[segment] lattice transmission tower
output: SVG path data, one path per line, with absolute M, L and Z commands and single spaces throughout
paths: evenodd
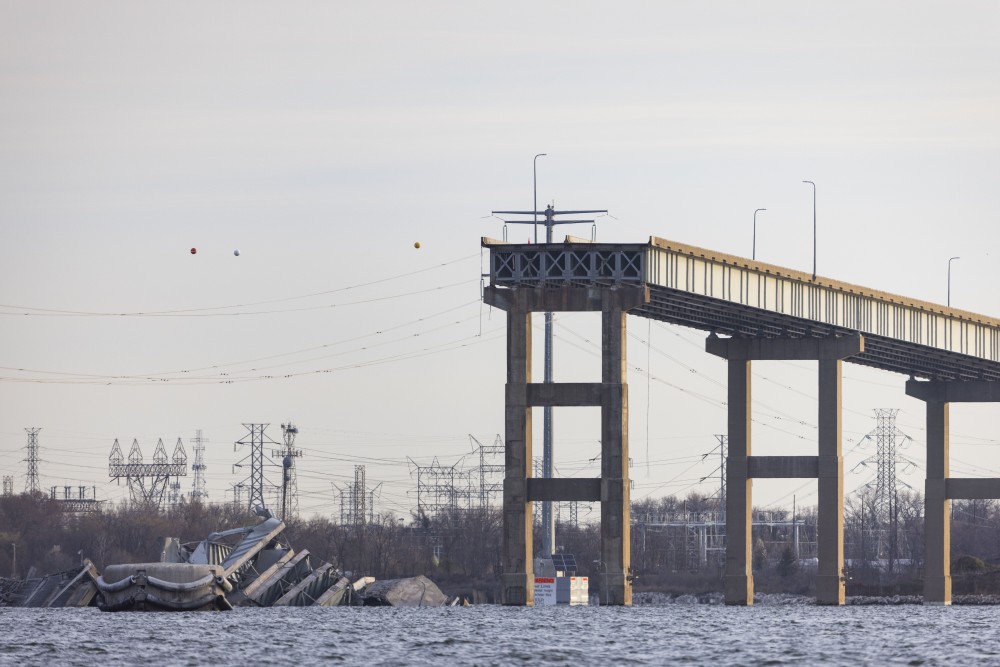
M 417 471 L 417 501 L 418 513 L 423 516 L 434 517 L 465 509 L 469 509 L 472 495 L 472 471 L 458 469 L 458 464 L 447 466 L 440 464 L 435 456 L 430 466 L 420 466 L 410 458 L 411 472 Z
M 13 495 L 13 476 L 5 475 L 3 477 L 2 496 L 8 497 Z
M 41 489 L 39 481 L 39 451 L 38 434 L 41 428 L 26 428 L 25 430 L 28 435 L 28 441 L 25 447 L 27 451 L 27 455 L 24 460 L 27 464 L 27 468 L 25 482 L 25 492 L 31 494 L 40 493 Z
M 478 491 L 478 499 L 480 508 L 486 509 L 495 506 L 499 506 L 502 502 L 503 482 L 505 471 L 505 446 L 499 433 L 491 445 L 484 445 L 470 434 L 470 439 L 473 446 L 474 452 L 478 453 L 479 465 L 477 470 L 479 486 Z
M 717 446 L 702 456 L 702 460 L 706 459 L 717 452 L 719 456 L 719 466 L 707 476 L 700 478 L 700 483 L 708 479 L 718 477 L 720 485 L 718 493 L 708 498 L 710 500 L 716 500 L 718 504 L 718 511 L 724 524 L 726 505 L 726 458 L 728 450 L 728 435 L 720 434 L 716 434 Z
M 207 468 L 204 460 L 205 444 L 209 439 L 203 437 L 201 429 L 197 429 L 195 437 L 192 440 L 195 458 L 191 467 L 193 474 L 193 480 L 190 498 L 192 503 L 207 503 L 209 495 L 207 491 L 207 487 L 205 474 Z
M 355 465 L 355 478 L 353 484 L 348 483 L 344 489 L 333 485 L 339 498 L 340 514 L 339 520 L 341 525 L 348 526 L 359 526 L 374 523 L 375 517 L 375 499 L 381 486 L 381 482 L 372 489 L 367 489 L 365 465 Z
M 243 423 L 249 432 L 245 437 L 234 444 L 234 452 L 245 445 L 250 447 L 250 454 L 233 467 L 243 467 L 249 461 L 251 472 L 249 477 L 242 483 L 245 487 L 249 480 L 249 496 L 246 507 L 252 512 L 257 508 L 267 509 L 268 504 L 265 500 L 265 492 L 271 496 L 280 491 L 280 487 L 271 483 L 264 473 L 264 465 L 277 466 L 275 462 L 264 454 L 264 444 L 278 445 L 265 432 L 269 424 L 261 423 Z
M 897 470 L 899 466 L 912 467 L 913 462 L 900 455 L 897 449 L 913 439 L 896 427 L 896 417 L 899 409 L 874 409 L 876 420 L 876 428 L 865 436 L 865 440 L 876 440 L 876 453 L 858 464 L 855 469 L 876 467 L 876 478 L 863 487 L 871 492 L 871 500 L 866 524 L 862 528 L 871 538 L 868 542 L 874 550 L 873 557 L 878 560 L 886 559 L 891 570 L 899 554 L 898 499 L 898 486 L 901 482 L 897 478 Z
M 119 482 L 125 477 L 129 490 L 131 502 L 159 511 L 162 507 L 171 478 L 187 475 L 187 454 L 179 437 L 172 456 L 168 457 L 162 439 L 159 439 L 153 456 L 153 464 L 144 464 L 143 455 L 135 438 L 126 463 L 119 442 L 115 439 L 109 459 L 109 477 Z

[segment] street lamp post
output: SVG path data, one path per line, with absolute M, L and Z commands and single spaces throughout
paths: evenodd
M 547 154 L 535 154 L 533 161 L 533 205 L 534 235 L 534 243 L 538 244 L 537 225 L 537 158 L 543 156 L 547 156 Z
M 813 200 L 813 222 L 814 240 L 813 247 L 814 245 L 813 262 L 813 268 L 812 277 L 814 281 L 816 278 L 816 252 L 817 248 L 816 233 L 816 186 L 814 182 L 806 180 L 802 182 L 812 184 Z
M 948 262 L 948 269 L 947 292 L 947 304 L 949 308 L 950 306 L 951 279 L 951 264 L 953 260 L 960 259 L 960 257 L 951 257 Z
M 756 234 L 757 213 L 763 211 L 767 210 L 763 208 L 759 208 L 754 211 L 753 226 L 753 236 L 752 257 L 755 261 Z
M 543 478 L 551 478 L 553 463 L 553 415 L 551 406 L 544 406 L 543 411 Z M 543 383 L 549 384 L 553 383 L 552 367 L 553 361 L 553 312 L 544 312 L 544 370 Z M 555 524 L 552 501 L 543 501 L 542 513 L 543 535 L 543 553 L 546 557 L 554 551 L 555 543 Z M 537 229 L 537 158 L 548 154 L 535 154 L 533 161 L 533 215 L 535 234 L 535 243 L 538 244 Z M 545 243 L 551 244 L 553 227 L 551 217 L 547 214 Z
M 550 245 L 553 241 L 553 229 L 556 224 L 571 224 L 594 223 L 594 219 L 556 219 L 556 216 L 572 214 L 607 213 L 606 209 L 596 210 L 579 210 L 557 211 L 550 205 L 544 210 L 546 233 L 545 242 Z M 544 406 L 543 435 L 544 439 L 542 477 L 548 479 L 553 477 L 553 413 L 551 404 Z M 542 504 L 542 555 L 547 558 L 555 551 L 555 522 L 553 501 L 545 500 Z M 545 312 L 545 338 L 544 383 L 550 385 L 553 381 L 553 312 Z M 492 215 L 523 215 L 532 214 L 532 220 L 508 220 L 501 218 L 505 224 L 533 224 L 537 227 L 537 207 L 531 211 L 492 211 Z M 547 154 L 537 154 L 535 158 L 542 156 Z

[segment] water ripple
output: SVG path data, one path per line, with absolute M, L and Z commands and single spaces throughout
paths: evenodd
M 864 606 L 837 608 L 791 605 L 733 608 L 715 605 L 668 605 L 627 609 L 586 607 L 521 609 L 486 606 L 434 609 L 350 608 L 246 609 L 223 613 L 101 613 L 95 610 L 0 609 L 0 666 L 32 667 L 46 665 L 114 666 L 151 663 L 184 666 L 267 663 L 297 665 L 335 664 L 362 665 L 664 665 L 886 665 L 1000 664 L 1000 640 L 995 632 L 996 607 L 896 607 Z

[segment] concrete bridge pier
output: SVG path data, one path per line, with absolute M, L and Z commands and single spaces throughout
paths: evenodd
M 1000 499 L 1000 479 L 990 478 L 958 479 L 950 477 L 950 402 L 1000 402 L 1000 381 L 919 381 L 912 379 L 906 382 L 906 394 L 924 401 L 926 406 L 927 458 L 925 489 L 925 510 L 924 605 L 951 605 L 952 585 L 950 570 L 950 503 L 952 499 Z
M 841 402 L 842 390 L 842 360 L 864 352 L 864 339 L 860 335 L 835 338 L 719 338 L 713 335 L 706 340 L 706 351 L 728 360 L 728 404 L 729 454 L 727 460 L 727 475 L 725 600 L 728 605 L 752 605 L 754 591 L 752 569 L 752 478 L 818 478 L 818 542 L 817 603 L 839 605 L 845 602 L 843 570 L 843 476 Z M 757 360 L 814 360 L 818 362 L 818 456 L 752 456 L 751 439 L 751 362 Z
M 505 471 L 503 504 L 502 581 L 502 602 L 506 605 L 533 605 L 533 581 L 532 505 L 535 500 L 601 502 L 601 558 L 597 588 L 602 604 L 632 605 L 630 549 L 630 485 L 628 463 L 626 357 L 626 312 L 650 302 L 648 287 L 544 287 L 499 289 L 491 285 L 484 292 L 484 302 L 507 311 L 507 372 L 505 422 Z M 602 314 L 602 381 L 589 383 L 531 383 L 531 313 L 564 311 L 596 311 Z M 591 406 L 601 408 L 601 477 L 589 479 L 532 479 L 532 407 Z

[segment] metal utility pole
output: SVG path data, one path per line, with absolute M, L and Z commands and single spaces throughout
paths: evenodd
M 272 455 L 276 458 L 281 457 L 283 471 L 282 494 L 282 520 L 298 516 L 299 506 L 297 488 L 297 471 L 294 460 L 303 456 L 302 450 L 294 448 L 295 438 L 298 433 L 297 427 L 290 421 L 281 425 L 284 448 L 277 450 L 272 450 Z
M 546 244 L 553 244 L 553 226 L 565 224 L 595 224 L 595 219 L 579 219 L 557 220 L 556 216 L 600 213 L 605 215 L 608 210 L 576 210 L 558 211 L 550 204 L 543 212 L 537 211 L 537 205 L 533 211 L 492 211 L 492 215 L 533 215 L 533 220 L 504 220 L 504 224 L 537 224 L 537 215 L 544 215 L 544 223 L 546 230 Z M 543 478 L 553 478 L 553 459 L 554 453 L 552 407 L 546 405 L 543 409 Z M 552 501 L 542 501 L 542 556 L 552 555 L 555 545 L 555 523 Z M 552 370 L 553 366 L 553 312 L 545 312 L 544 383 L 548 384 L 553 382 Z M 558 277 L 562 278 L 562 271 L 560 267 Z M 545 275 L 539 277 L 544 281 Z
M 205 476 L 206 466 L 204 461 L 205 443 L 209 440 L 202 437 L 202 429 L 197 429 L 195 438 L 192 440 L 194 446 L 195 458 L 192 468 L 194 475 L 192 489 L 190 498 L 192 503 L 206 503 L 208 499 Z
M 28 441 L 26 446 L 27 452 L 27 456 L 24 460 L 27 464 L 27 468 L 25 486 L 25 493 L 34 494 L 40 492 L 38 463 L 39 465 L 39 454 L 38 434 L 41 428 L 26 428 L 25 430 L 28 435 Z

